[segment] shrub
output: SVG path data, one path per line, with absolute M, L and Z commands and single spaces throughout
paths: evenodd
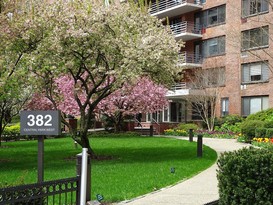
M 228 115 L 224 117 L 223 118 L 223 123 L 225 123 L 231 125 L 235 125 L 235 124 L 243 121 L 243 118 L 241 116 L 237 115 Z
M 6 135 L 13 135 L 20 134 L 20 123 L 15 123 L 17 124 L 10 125 L 5 127 L 3 134 Z
M 265 137 L 268 138 L 273 138 L 273 128 L 267 128 L 266 130 Z
M 255 136 L 255 129 L 258 128 L 263 128 L 264 126 L 264 122 L 259 120 L 248 120 L 244 121 L 241 125 L 241 133 L 245 136 L 245 140 L 246 142 L 250 142 Z
M 249 120 L 258 120 L 265 121 L 269 120 L 269 121 L 273 120 L 273 108 L 269 108 L 271 109 L 264 110 L 250 115 L 246 118 L 247 122 Z
M 179 130 L 184 130 L 188 131 L 190 129 L 197 130 L 198 129 L 198 125 L 197 125 L 193 123 L 188 123 L 184 124 L 186 123 L 182 123 L 180 124 L 175 128 Z
M 215 129 L 219 131 L 225 132 L 229 132 L 240 133 L 241 131 L 241 124 L 243 120 L 243 118 L 237 115 L 229 115 L 222 118 L 220 119 L 222 120 L 218 120 L 218 124 Z M 222 123 L 219 123 L 220 122 Z
M 272 150 L 263 149 L 245 148 L 240 150 L 232 152 L 226 152 L 220 156 L 217 163 L 219 168 L 217 171 L 217 174 L 220 200 L 219 198 L 219 204 L 239 205 L 262 204 L 272 204 L 273 200 L 272 188 L 273 186 L 273 154 Z
M 263 138 L 267 135 L 266 134 L 267 129 L 265 128 L 256 128 L 255 131 L 255 137 L 258 138 Z
M 267 128 L 273 128 L 273 120 L 268 120 L 264 122 L 264 127 Z

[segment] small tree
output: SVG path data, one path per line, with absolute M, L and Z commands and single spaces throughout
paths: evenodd
M 139 113 L 155 112 L 164 108 L 168 104 L 167 100 L 165 96 L 167 89 L 162 86 L 156 84 L 147 78 L 140 78 L 135 84 L 131 84 L 125 83 L 122 88 L 116 91 L 103 100 L 99 103 L 98 108 L 99 112 L 107 116 L 114 123 L 115 127 L 115 131 L 119 131 L 122 130 L 121 124 L 126 116 L 135 115 Z
M 210 131 L 214 129 L 214 125 L 216 116 L 216 106 L 219 95 L 221 91 L 221 86 L 225 85 L 224 68 L 211 68 L 209 69 L 205 69 L 196 71 L 195 75 L 191 79 L 191 87 L 195 92 L 189 97 L 188 101 L 191 106 L 192 112 L 199 117 L 200 117 Z

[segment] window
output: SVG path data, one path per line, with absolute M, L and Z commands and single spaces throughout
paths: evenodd
M 226 15 L 226 6 L 224 5 L 217 7 L 203 11 L 202 12 L 197 14 L 196 17 L 201 17 L 201 24 L 203 27 L 207 27 L 217 25 L 223 23 L 225 23 Z
M 201 72 L 204 72 L 201 75 L 204 80 L 202 87 L 213 87 L 224 86 L 225 84 L 225 68 L 208 68 L 210 69 L 205 69 Z
M 257 82 L 264 82 L 269 80 L 269 71 L 268 64 L 265 62 L 257 62 L 255 63 L 243 64 L 242 67 L 242 82 L 243 84 Z
M 170 122 L 181 122 L 185 120 L 185 115 L 186 117 L 185 112 L 186 111 L 185 102 L 183 101 L 181 102 L 170 102 L 169 118 Z
M 146 116 L 146 122 L 162 122 L 162 120 L 163 112 L 161 111 L 156 111 L 158 112 L 151 113 L 147 113 Z
M 261 13 L 268 12 L 269 10 L 269 5 L 268 0 L 242 0 L 242 17 L 246 17 L 259 14 Z
M 242 100 L 242 115 L 245 116 L 258 112 L 262 110 L 268 109 L 268 103 L 269 97 L 267 96 L 259 96 L 257 97 L 243 97 Z
M 169 111 L 168 107 L 164 109 L 163 114 L 164 115 L 163 120 L 164 122 L 168 122 L 169 115 Z
M 221 101 L 221 116 L 223 117 L 228 115 L 229 113 L 229 98 L 222 98 Z
M 249 30 L 243 31 L 242 34 L 242 44 L 241 46 L 243 51 L 252 49 L 264 47 L 268 46 L 269 42 L 268 30 L 268 26 L 264 26 L 266 27 L 257 28 Z
M 203 41 L 202 46 L 202 56 L 204 57 L 208 57 L 218 55 L 220 55 L 225 53 L 225 37 L 223 36 L 215 38 L 214 38 Z

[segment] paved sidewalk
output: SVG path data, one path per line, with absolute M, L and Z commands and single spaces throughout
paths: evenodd
M 133 199 L 129 201 L 124 201 L 117 204 L 118 205 L 181 205 L 202 205 L 219 199 L 218 188 L 217 186 L 218 182 L 216 176 L 216 172 L 217 166 L 215 162 L 211 167 L 197 175 L 176 185 L 170 187 L 164 188 L 158 191 L 150 193 L 146 195 Z M 218 154 L 225 151 L 231 151 L 239 149 L 248 145 L 240 143 L 233 139 L 217 139 L 203 138 L 203 143 L 208 146 L 215 150 Z M 178 138 L 188 140 L 188 138 L 182 138 Z

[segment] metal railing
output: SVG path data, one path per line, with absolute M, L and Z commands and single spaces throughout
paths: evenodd
M 171 88 L 172 91 L 184 89 L 188 89 L 187 88 L 186 82 L 182 82 L 174 84 Z
M 162 1 L 162 0 L 160 1 L 156 1 L 151 4 L 150 10 L 150 14 L 153 14 L 158 12 L 163 11 L 170 8 L 183 4 L 189 3 L 199 5 L 201 5 L 201 1 L 197 0 L 168 0 Z
M 201 29 L 200 25 L 192 23 L 193 22 L 183 21 L 178 23 L 172 24 L 170 24 L 170 27 L 174 35 L 179 35 L 185 33 L 186 33 L 201 34 Z
M 185 63 L 196 64 L 200 64 L 202 63 L 202 59 L 201 55 L 198 55 L 194 53 L 190 53 L 185 51 L 186 52 L 182 52 L 179 54 L 178 63 L 181 64 Z
M 79 205 L 79 190 L 80 178 L 78 175 L 77 177 L 58 180 L 50 181 L 34 184 L 23 185 L 12 187 L 4 188 L 0 188 L 0 205 L 52 205 L 56 204 L 61 205 L 61 204 L 72 205 Z
M 151 119 L 152 124 L 153 122 L 157 125 L 158 129 L 155 128 L 156 133 L 159 134 L 160 134 L 160 125 L 159 121 L 158 123 L 156 119 L 152 118 Z

